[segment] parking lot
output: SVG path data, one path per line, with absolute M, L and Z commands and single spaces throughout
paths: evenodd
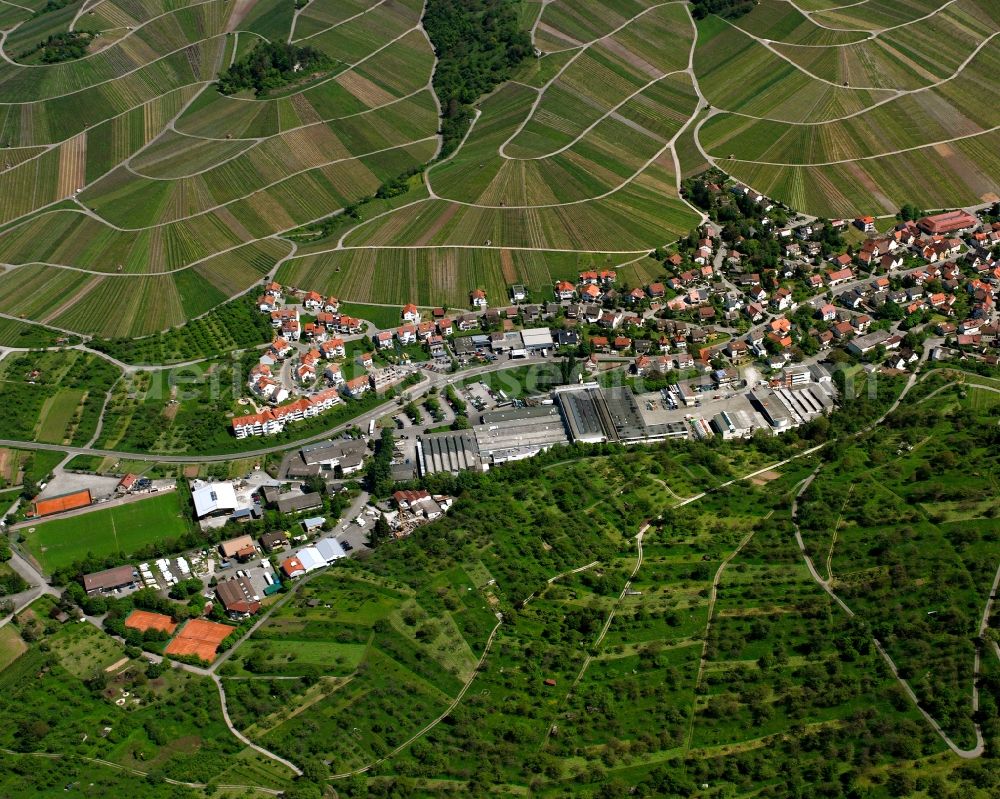
M 271 583 L 265 575 L 269 576 L 272 580 L 275 578 L 274 571 L 265 555 L 251 559 L 247 564 L 241 564 L 231 561 L 228 567 L 219 569 L 215 575 L 218 581 L 239 576 L 246 577 L 252 584 L 257 595 L 263 597 L 265 591 Z M 207 588 L 205 592 L 206 598 L 212 598 L 215 590 Z
M 494 409 L 498 405 L 498 400 L 489 389 L 484 382 L 476 382 L 458 389 L 459 396 L 464 399 L 479 411 Z
M 767 422 L 752 406 L 745 391 L 735 391 L 723 389 L 704 392 L 698 395 L 697 405 L 687 406 L 670 400 L 670 395 L 665 392 L 653 392 L 637 395 L 641 415 L 648 425 L 658 425 L 676 422 L 685 423 L 694 418 L 710 420 L 719 413 L 739 411 L 746 412 L 762 428 L 769 429 Z

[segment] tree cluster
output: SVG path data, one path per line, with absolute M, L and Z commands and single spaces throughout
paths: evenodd
M 728 19 L 735 19 L 752 11 L 756 3 L 751 0 L 692 0 L 692 14 L 695 19 L 702 19 L 712 14 Z
M 88 31 L 69 31 L 51 35 L 45 40 L 39 43 L 34 47 L 19 54 L 19 60 L 30 58 L 39 53 L 38 61 L 45 64 L 51 64 L 78 59 L 86 55 L 88 47 L 95 35 Z
M 309 46 L 300 47 L 295 45 L 275 42 L 263 42 L 220 74 L 218 84 L 220 92 L 227 95 L 251 88 L 258 95 L 265 94 L 269 90 L 286 85 L 301 75 L 307 75 L 318 70 L 330 69 L 333 61 L 320 50 Z
M 394 440 L 391 428 L 382 428 L 381 437 L 376 446 L 374 457 L 371 458 L 366 468 L 366 488 L 376 496 L 387 496 L 393 487 L 392 472 L 392 461 L 394 450 Z
M 478 98 L 509 78 L 513 69 L 533 53 L 530 36 L 520 28 L 517 5 L 509 0 L 428 0 L 423 22 L 438 57 L 433 83 L 442 107 L 441 133 L 443 140 L 439 156 L 444 157 L 455 149 L 464 135 L 472 118 L 471 106 Z

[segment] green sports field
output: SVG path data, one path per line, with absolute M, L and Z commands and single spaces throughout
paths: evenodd
M 96 510 L 70 517 L 43 522 L 20 531 L 28 550 L 47 573 L 68 565 L 90 554 L 101 557 L 121 552 L 130 554 L 147 545 L 181 536 L 189 526 L 180 506 L 181 498 L 177 492 L 169 492 L 113 507 Z

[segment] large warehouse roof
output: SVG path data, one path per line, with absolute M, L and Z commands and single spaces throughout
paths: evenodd
M 233 512 L 237 509 L 238 504 L 233 484 L 226 482 L 218 483 L 204 483 L 193 487 L 192 496 L 198 518 L 217 513 Z

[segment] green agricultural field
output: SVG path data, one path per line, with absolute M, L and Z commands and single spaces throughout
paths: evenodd
M 67 791 L 67 786 L 85 783 L 115 795 L 146 795 L 156 797 L 208 797 L 204 791 L 168 785 L 168 781 L 254 785 L 274 792 L 288 788 L 291 774 L 285 767 L 246 748 L 225 726 L 217 690 L 209 678 L 174 669 L 161 670 L 141 658 L 129 657 L 120 643 L 91 624 L 59 624 L 48 617 L 53 604 L 46 598 L 19 614 L 15 624 L 3 629 L 4 642 L 23 639 L 31 642 L 14 662 L 4 661 L 0 670 L 0 713 L 6 719 L 24 719 L 6 726 L 2 745 L 15 753 L 5 756 L 0 785 L 17 783 L 16 795 L 46 796 Z M 267 796 L 255 789 L 240 789 L 240 795 Z M 19 708 L 32 707 L 31 718 L 20 717 Z M 141 770 L 145 788 L 135 782 Z
M 251 290 L 248 295 L 219 306 L 203 316 L 170 330 L 145 337 L 133 338 L 95 339 L 92 346 L 121 361 L 138 364 L 169 364 L 173 362 L 194 360 L 207 357 L 215 357 L 235 349 L 251 349 L 267 344 L 274 334 L 268 317 L 260 313 L 254 302 L 258 295 Z M 196 297 L 196 285 L 192 284 L 192 298 Z M 199 280 L 202 291 L 208 284 Z
M 119 368 L 100 357 L 74 350 L 35 353 L 13 353 L 0 363 L 0 397 L 8 410 L 0 427 L 0 437 L 58 444 L 86 444 L 95 432 L 107 393 L 120 376 Z
M 828 452 L 795 459 L 759 478 L 711 489 L 804 447 L 786 438 L 782 453 L 740 445 L 558 450 L 463 481 L 440 480 L 461 497 L 449 516 L 371 554 L 301 582 L 295 595 L 234 653 L 222 676 L 238 725 L 251 739 L 294 759 L 322 756 L 338 776 L 386 757 L 369 786 L 386 779 L 447 781 L 511 792 L 530 777 L 539 796 L 602 796 L 618 785 L 637 785 L 643 795 L 693 795 L 706 779 L 720 789 L 779 796 L 790 779 L 813 790 L 820 785 L 886 786 L 940 778 L 981 799 L 989 794 L 971 785 L 985 765 L 955 759 L 888 669 L 872 637 L 880 639 L 919 698 L 959 746 L 971 745 L 972 624 L 977 623 L 997 566 L 992 481 L 997 473 L 991 440 L 973 444 L 969 436 L 996 425 L 988 411 L 968 406 L 964 387 L 917 399 L 941 384 L 934 378 L 875 431 L 836 443 Z M 831 589 L 858 614 L 852 618 L 815 582 L 795 541 L 796 524 L 819 573 L 832 569 Z M 994 707 L 996 665 L 983 655 L 984 702 Z M 974 475 L 947 454 L 966 451 L 978 466 Z M 430 723 L 468 684 L 445 724 Z M 656 520 L 644 533 L 640 560 L 634 535 L 646 519 Z M 331 730 L 345 723 L 352 733 L 330 745 Z M 938 619 L 927 621 L 926 607 L 944 601 Z M 914 475 L 934 465 L 930 481 Z M 399 746 L 420 729 L 418 741 Z
M 706 219 L 681 193 L 682 180 L 713 167 L 796 211 L 821 217 L 893 216 L 904 202 L 928 209 L 995 202 L 1000 172 L 1000 23 L 996 0 L 776 0 L 674 3 L 648 0 L 11 0 L 0 5 L 0 330 L 0 438 L 54 451 L 0 450 L 2 501 L 29 494 L 71 450 L 173 456 L 171 464 L 78 454 L 71 467 L 162 475 L 237 476 L 278 463 L 240 454 L 326 435 L 423 381 L 347 403 L 267 439 L 236 440 L 230 431 L 251 368 L 274 331 L 253 302 L 267 280 L 339 297 L 344 312 L 392 329 L 405 302 L 458 314 L 476 288 L 501 308 L 512 284 L 524 284 L 532 302 L 551 301 L 553 283 L 588 269 L 617 269 L 620 289 L 664 279 L 663 256 Z M 0 795 L 300 796 L 698 797 L 992 799 L 1000 786 L 1000 662 L 992 642 L 1000 620 L 989 600 L 998 564 L 998 396 L 994 384 L 926 364 L 897 410 L 880 420 L 904 380 L 879 376 L 879 395 L 786 435 L 742 441 L 560 447 L 486 472 L 424 476 L 413 485 L 459 498 L 443 518 L 289 586 L 254 633 L 217 661 L 215 675 L 147 663 L 93 624 L 57 622 L 70 597 L 43 596 L 0 631 Z M 16 528 L 15 542 L 58 582 L 81 560 L 114 563 L 194 542 L 184 490 Z M 530 365 L 481 378 L 494 390 L 521 397 L 575 377 Z M 134 602 L 188 616 L 201 614 L 200 599 L 184 607 L 144 593 Z M 345 375 L 359 375 L 364 339 L 350 342 Z M 23 588 L 11 567 L 0 565 L 0 594 Z M 271 512 L 248 533 L 285 527 Z M 99 619 L 107 600 L 77 598 Z M 220 697 L 246 740 L 224 722 Z M 305 773 L 295 785 L 282 757 Z M 229 461 L 184 463 L 211 454 Z
M 340 313 L 367 321 L 381 329 L 391 329 L 402 324 L 401 311 L 404 304 L 409 300 L 400 303 L 399 308 L 376 305 L 368 305 L 355 302 L 341 302 L 340 307 Z
M 96 444 L 99 448 L 174 456 L 189 455 L 193 458 L 207 454 L 231 454 L 238 457 L 240 453 L 315 437 L 341 425 L 383 403 L 390 402 L 400 388 L 390 389 L 379 396 L 372 391 L 358 400 L 348 399 L 323 414 L 286 426 L 283 432 L 263 440 L 255 437 L 237 439 L 232 432 L 231 421 L 234 415 L 247 413 L 250 409 L 237 401 L 245 394 L 248 370 L 259 360 L 256 347 L 225 357 L 153 371 L 137 371 L 115 385 L 104 413 L 104 424 Z M 349 354 L 370 349 L 364 341 L 351 342 Z M 410 385 L 423 379 L 417 375 L 408 378 Z M 355 368 L 353 361 L 344 372 Z
M 34 451 L 0 448 L 0 485 L 19 485 L 25 480 L 36 483 L 46 480 L 54 467 L 64 459 L 66 453 L 52 450 L 40 450 Z
M 539 289 L 555 274 L 554 255 L 627 260 L 684 236 L 700 216 L 678 196 L 680 178 L 713 165 L 798 210 L 820 215 L 890 214 L 909 199 L 926 208 L 982 202 L 993 195 L 998 171 L 996 74 L 1000 67 L 1000 21 L 988 0 L 868 2 L 843 7 L 813 0 L 798 6 L 764 0 L 739 19 L 694 18 L 685 4 L 603 0 L 518 4 L 511 23 L 529 28 L 535 55 L 513 58 L 511 81 L 493 88 L 503 70 L 463 53 L 466 63 L 437 70 L 433 47 L 421 27 L 422 3 L 314 0 L 295 10 L 275 0 L 156 5 L 109 0 L 86 13 L 86 29 L 97 35 L 86 58 L 38 42 L 66 34 L 78 14 L 74 4 L 9 4 L 0 13 L 9 59 L 0 69 L 0 139 L 5 155 L 0 177 L 0 262 L 17 267 L 0 275 L 0 313 L 110 340 L 162 336 L 224 304 L 267 275 L 328 288 L 347 302 L 459 306 L 472 281 L 501 296 L 514 281 Z M 316 48 L 328 56 L 327 67 L 262 91 L 222 95 L 214 81 L 228 63 L 243 62 L 262 37 Z M 232 347 L 225 333 L 216 344 L 172 341 L 144 347 L 143 358 L 179 361 L 187 351 L 211 356 Z M 0 322 L 0 341 L 31 346 L 52 342 L 49 332 Z M 442 98 L 458 101 L 471 126 L 450 106 L 441 126 Z
M 8 625 L 0 629 L 0 670 L 5 669 L 26 651 L 28 647 L 21 637 L 16 627 L 12 625 Z
M 44 402 L 40 412 L 39 424 L 36 435 L 37 440 L 47 443 L 62 443 L 65 437 L 66 430 L 70 427 L 73 417 L 85 395 L 84 390 L 64 390 L 49 398 Z
M 174 491 L 132 501 L 110 508 L 101 508 L 65 518 L 35 523 L 20 531 L 26 548 L 47 573 L 65 567 L 90 555 L 101 558 L 113 555 L 131 555 L 152 545 L 174 543 L 189 530 L 188 517 L 180 503 L 185 500 L 180 492 Z

